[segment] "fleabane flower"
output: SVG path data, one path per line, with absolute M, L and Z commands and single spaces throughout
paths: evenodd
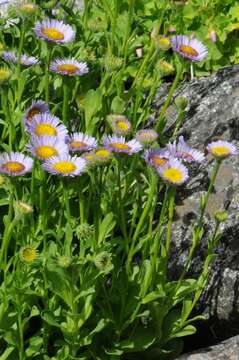
M 44 136 L 61 137 L 64 141 L 67 135 L 67 130 L 65 126 L 61 123 L 59 118 L 48 113 L 42 113 L 44 114 L 36 115 L 34 116 L 30 125 L 29 129 L 29 133 L 33 136 L 37 136 L 39 137 Z
M 75 36 L 75 32 L 71 26 L 66 24 L 62 21 L 60 21 L 53 19 L 47 19 L 49 18 L 45 19 L 41 22 L 40 21 L 36 22 L 34 29 L 35 34 L 40 38 L 49 42 L 58 43 L 60 44 L 72 42 L 74 40 Z
M 156 141 L 158 137 L 158 133 L 153 129 L 142 129 L 137 132 L 135 138 L 136 136 L 136 140 L 140 142 L 143 145 L 149 145 Z
M 80 157 L 75 156 L 71 157 L 70 155 L 62 155 L 58 156 L 55 156 L 48 159 L 42 166 L 46 171 L 54 175 L 57 175 L 73 177 L 81 174 L 85 168 L 86 166 L 86 160 Z
M 172 47 L 174 51 L 178 53 L 183 57 L 194 62 L 195 61 L 201 61 L 205 59 L 208 55 L 208 51 L 206 46 L 201 42 L 195 38 L 191 38 L 185 35 L 177 35 L 173 37 L 172 36 L 171 41 Z
M 83 133 L 73 133 L 72 135 L 67 137 L 66 140 L 69 150 L 73 152 L 88 151 L 93 149 L 96 148 L 97 144 L 97 142 L 95 138 L 91 136 L 89 136 Z
M 21 153 L 17 152 L 11 152 L 9 153 L 4 153 L 0 155 L 0 173 L 2 173 L 6 174 L 10 176 L 20 176 L 25 174 L 28 172 L 30 172 L 33 166 L 33 159 Z
M 68 148 L 64 141 L 56 137 L 48 136 L 43 136 L 39 137 L 35 136 L 30 140 L 32 140 L 31 144 L 28 145 L 28 150 L 35 156 L 39 159 L 45 161 L 51 157 L 66 154 L 68 154 Z
M 183 160 L 189 163 L 195 162 L 199 163 L 204 162 L 205 158 L 204 154 L 197 150 L 190 147 L 185 141 L 183 137 L 184 136 L 180 136 L 177 144 L 175 140 L 173 144 L 169 144 L 168 143 L 167 148 L 171 157 L 175 157 Z
M 84 62 L 80 62 L 74 59 L 55 59 L 55 60 L 51 62 L 50 67 L 49 69 L 53 72 L 57 73 L 61 75 L 76 76 L 81 76 L 88 73 L 89 69 L 86 63 Z
M 146 162 L 146 163 L 155 168 L 161 167 L 165 165 L 169 160 L 169 153 L 167 149 L 163 148 L 159 148 L 155 149 L 149 149 L 144 152 L 143 155 L 142 155 Z
M 25 54 L 22 54 L 20 58 L 20 64 L 27 67 L 27 66 L 31 66 L 35 65 L 39 63 L 39 61 L 36 57 L 32 56 L 29 56 Z M 12 51 L 4 51 L 2 54 L 3 59 L 7 62 L 10 62 L 14 64 L 17 64 L 18 60 L 17 54 Z
M 131 129 L 131 124 L 127 118 L 123 115 L 121 115 L 111 114 L 107 116 L 107 119 L 115 134 L 116 133 L 118 135 L 125 135 L 129 133 Z
M 236 155 L 238 152 L 236 146 L 229 142 L 221 140 L 219 140 L 209 144 L 206 149 L 207 149 L 209 153 L 211 153 L 214 158 L 219 159 L 223 159 L 228 157 L 232 155 Z
M 134 139 L 127 142 L 124 137 L 120 136 L 109 136 L 105 135 L 102 140 L 102 142 L 106 149 L 108 149 L 114 152 L 121 153 L 126 153 L 129 155 L 131 155 L 138 152 L 142 149 L 142 145 L 136 140 Z
M 49 108 L 46 102 L 39 100 L 36 101 L 34 100 L 31 105 L 26 111 L 25 115 L 24 116 L 24 125 L 27 127 L 29 127 L 32 121 L 34 116 L 37 115 L 45 113 L 49 113 Z
M 161 178 L 166 182 L 171 185 L 181 185 L 187 181 L 189 176 L 187 168 L 178 160 L 176 159 L 169 159 L 169 161 L 163 166 L 157 168 L 157 170 Z

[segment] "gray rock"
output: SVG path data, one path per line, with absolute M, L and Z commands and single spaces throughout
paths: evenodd
M 239 333 L 239 187 L 238 156 L 223 161 L 214 189 L 209 199 L 205 224 L 205 235 L 202 240 L 191 267 L 189 276 L 197 276 L 202 269 L 202 264 L 206 253 L 207 241 L 214 227 L 213 213 L 220 208 L 225 208 L 229 215 L 228 219 L 222 226 L 222 237 L 216 250 L 218 255 L 211 269 L 208 286 L 201 299 L 198 306 L 198 312 L 203 312 L 209 321 L 209 326 L 216 339 L 222 339 Z M 239 147 L 239 65 L 222 69 L 210 77 L 192 81 L 181 86 L 175 95 L 185 96 L 189 102 L 186 119 L 180 133 L 184 135 L 190 145 L 202 150 L 209 142 L 219 139 L 224 139 L 232 142 Z M 194 165 L 191 169 L 191 179 L 187 186 L 178 192 L 176 202 L 176 211 L 173 235 L 173 246 L 170 271 L 171 276 L 177 278 L 182 270 L 191 242 L 192 224 L 197 217 L 199 210 L 199 197 L 206 192 L 209 181 L 209 175 L 212 171 L 213 161 L 208 157 L 207 162 L 199 167 Z M 170 134 L 176 118 L 176 109 L 172 104 L 167 111 L 168 121 L 166 131 Z M 156 111 L 160 108 L 165 99 L 160 91 L 154 104 Z
M 186 354 L 176 359 L 179 360 L 239 360 L 239 336 L 235 336 L 217 345 L 210 347 L 199 350 L 201 351 L 190 353 L 192 354 Z

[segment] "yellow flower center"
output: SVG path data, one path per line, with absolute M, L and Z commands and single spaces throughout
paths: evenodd
M 40 110 L 38 108 L 34 108 L 30 110 L 27 115 L 28 120 L 31 122 L 33 117 L 36 115 L 40 114 Z
M 69 174 L 74 172 L 77 168 L 75 164 L 69 161 L 60 161 L 52 165 L 52 168 L 56 170 L 57 172 L 65 174 Z
M 169 168 L 165 170 L 163 174 L 164 178 L 170 182 L 174 183 L 178 183 L 183 179 L 183 175 L 181 171 L 179 169 L 173 168 Z
M 75 74 L 79 69 L 76 65 L 72 64 L 61 64 L 57 66 L 57 71 L 61 71 L 66 72 L 69 74 Z
M 109 150 L 105 149 L 100 149 L 98 150 L 97 150 L 95 154 L 97 154 L 95 155 L 101 158 L 105 158 L 106 159 L 110 157 L 111 153 Z
M 224 146 L 216 146 L 212 148 L 212 154 L 219 157 L 224 157 L 230 155 L 230 149 Z
M 57 131 L 56 130 L 52 125 L 44 123 L 40 124 L 38 124 L 35 129 L 35 134 L 38 136 L 55 136 L 57 135 Z
M 84 157 L 87 161 L 94 161 L 95 157 L 93 153 L 88 153 L 90 154 L 85 154 Z
M 154 166 L 163 166 L 167 161 L 166 159 L 162 158 L 158 155 L 153 155 L 151 158 L 151 160 Z
M 8 79 L 10 75 L 10 71 L 6 69 L 0 69 L 0 81 L 2 81 Z
M 54 28 L 44 28 L 44 26 L 41 30 L 43 34 L 47 37 L 52 40 L 63 40 L 64 38 L 64 34 L 58 30 Z
M 21 173 L 25 168 L 25 166 L 21 163 L 14 161 L 10 161 L 2 165 L 2 169 L 3 168 L 10 172 L 15 173 Z
M 33 248 L 29 246 L 28 247 L 24 247 L 21 251 L 21 253 L 22 259 L 28 263 L 30 263 L 34 261 L 37 257 L 37 251 Z
M 70 148 L 74 150 L 83 148 L 87 147 L 87 144 L 83 142 L 79 141 L 72 141 L 70 144 Z
M 117 120 L 117 124 L 116 122 L 118 128 L 121 130 L 125 131 L 129 129 L 129 125 L 124 121 L 123 120 L 119 120 L 118 122 Z
M 188 45 L 181 45 L 179 48 L 179 50 L 185 54 L 185 55 L 192 56 L 198 56 L 199 54 L 195 49 Z
M 36 148 L 36 152 L 37 156 L 41 158 L 48 159 L 50 157 L 58 155 L 58 154 L 57 150 L 53 147 L 49 146 L 38 146 L 40 147 Z
M 120 143 L 111 143 L 110 145 L 113 149 L 118 150 L 126 151 L 131 149 L 130 146 L 126 145 L 128 144 Z

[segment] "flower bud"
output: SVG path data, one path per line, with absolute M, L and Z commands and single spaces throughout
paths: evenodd
M 101 252 L 95 257 L 94 262 L 95 265 L 101 272 L 108 273 L 113 269 L 113 265 L 111 259 L 111 254 L 105 251 Z
M 185 97 L 181 96 L 177 96 L 174 101 L 176 105 L 176 106 L 179 110 L 183 110 L 187 107 L 188 103 L 188 99 Z
M 160 72 L 163 75 L 168 75 L 174 72 L 174 66 L 169 63 L 163 60 L 159 60 L 156 65 L 156 67 Z
M 19 201 L 16 202 L 16 207 L 19 211 L 21 213 L 25 215 L 25 214 L 29 214 L 33 212 L 33 207 L 24 202 L 19 200 Z
M 228 218 L 228 213 L 224 210 L 220 210 L 216 211 L 213 215 L 215 220 L 220 223 L 225 222 Z

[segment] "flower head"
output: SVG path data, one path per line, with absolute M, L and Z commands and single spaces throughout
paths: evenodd
M 25 54 L 22 54 L 20 58 L 20 64 L 24 66 L 31 66 L 36 64 L 40 62 L 39 61 L 36 57 L 32 56 L 29 56 Z M 15 53 L 12 51 L 4 51 L 2 54 L 3 59 L 7 62 L 10 62 L 14 64 L 17 64 L 18 60 L 16 53 Z
M 183 160 L 189 163 L 196 162 L 200 163 L 204 161 L 206 159 L 205 158 L 204 154 L 197 150 L 190 147 L 184 140 L 183 136 L 180 136 L 177 145 L 175 140 L 173 144 L 169 144 L 168 143 L 167 148 L 171 157 L 175 157 Z
M 54 72 L 62 75 L 75 76 L 81 76 L 88 73 L 89 69 L 86 63 L 84 62 L 78 62 L 77 60 L 73 59 L 56 59 L 50 63 L 50 70 Z
M 114 152 L 122 153 L 126 153 L 129 155 L 131 155 L 138 152 L 142 149 L 142 145 L 136 140 L 134 139 L 130 141 L 127 142 L 124 137 L 120 136 L 121 137 L 115 136 L 104 136 L 102 140 L 103 143 L 106 148 Z
M 160 167 L 157 168 L 157 170 L 162 179 L 166 182 L 172 185 L 181 185 L 186 182 L 189 176 L 188 175 L 188 171 L 187 169 L 179 160 L 175 159 L 169 159 L 169 160 L 164 166 Z
M 167 37 L 163 35 L 159 35 L 157 36 L 153 39 L 155 43 L 155 44 L 160 50 L 167 51 L 171 46 L 170 39 Z
M 26 15 L 31 15 L 35 14 L 38 8 L 38 6 L 36 4 L 32 3 L 21 3 L 23 4 L 19 4 L 19 10 L 21 14 Z
M 60 137 L 65 140 L 65 139 L 67 135 L 67 130 L 65 126 L 60 122 L 59 118 L 56 117 L 48 113 L 42 113 L 44 114 L 36 115 L 34 116 L 30 125 L 29 130 L 32 136 L 47 136 Z
M 1 155 L 0 156 L 0 173 L 3 173 L 12 176 L 20 176 L 26 174 L 26 173 L 31 171 L 33 164 L 33 160 L 29 157 L 21 153 L 17 152 L 12 152 L 8 153 L 5 153 Z
M 143 130 L 139 130 L 136 134 L 136 140 L 140 142 L 141 144 L 145 145 L 149 145 L 156 141 L 158 137 L 158 133 L 155 130 L 151 129 L 141 129 Z
M 44 169 L 50 173 L 55 175 L 68 176 L 73 177 L 81 174 L 85 168 L 86 164 L 86 160 L 80 157 L 75 156 L 73 158 L 69 155 L 61 155 L 59 156 L 55 156 L 50 158 L 42 165 Z
M 105 251 L 103 251 L 96 255 L 96 256 L 94 260 L 94 263 L 97 268 L 101 271 L 105 273 L 109 273 L 113 268 L 113 266 L 111 258 L 111 254 Z
M 30 205 L 24 202 L 19 200 L 19 201 L 16 202 L 16 207 L 19 211 L 20 213 L 25 214 L 29 214 L 33 212 L 33 207 Z
M 31 153 L 39 159 L 45 161 L 51 157 L 66 154 L 68 154 L 68 148 L 64 141 L 56 137 L 48 136 L 43 136 L 39 137 L 35 136 L 33 137 L 32 138 L 32 143 L 28 145 L 28 148 Z
M 229 142 L 221 140 L 219 140 L 209 144 L 207 147 L 208 152 L 212 154 L 216 159 L 223 159 L 228 157 L 232 155 L 236 155 L 238 152 L 236 146 L 232 144 Z
M 36 22 L 34 29 L 35 32 L 38 37 L 49 42 L 58 43 L 60 44 L 72 42 L 73 41 L 75 37 L 75 33 L 73 29 L 70 25 L 64 24 L 64 22 L 53 19 L 47 19 L 49 18 L 45 19 L 41 22 Z
M 93 149 L 96 148 L 97 144 L 97 142 L 95 138 L 87 135 L 83 133 L 75 133 L 66 138 L 66 142 L 68 145 L 70 151 L 75 152 L 84 151 L 88 151 Z
M 177 35 L 173 37 L 172 36 L 171 42 L 173 50 L 178 53 L 183 57 L 189 60 L 194 61 L 200 61 L 204 60 L 207 56 L 208 55 L 208 51 L 206 47 L 203 43 L 198 40 L 194 38 L 193 39 L 185 35 Z
M 114 132 L 118 135 L 125 135 L 129 133 L 131 129 L 131 124 L 128 120 L 124 115 L 118 115 L 112 114 L 108 116 L 107 119 Z
M 162 76 L 164 75 L 166 76 L 174 72 L 174 68 L 173 65 L 168 62 L 164 60 L 160 59 L 156 64 L 156 67 L 160 72 Z
M 147 163 L 157 169 L 158 167 L 162 167 L 163 166 L 167 163 L 169 159 L 169 155 L 168 150 L 164 148 L 162 149 L 156 148 L 158 149 L 149 149 L 144 152 L 143 157 Z
M 31 105 L 26 111 L 25 115 L 24 116 L 24 123 L 26 127 L 29 127 L 32 121 L 34 116 L 37 115 L 50 112 L 49 111 L 49 109 L 48 104 L 41 100 L 34 101 L 36 100 L 34 100 Z
M 8 69 L 5 67 L 0 67 L 0 84 L 3 83 L 8 80 L 11 76 L 12 72 Z
M 38 256 L 38 252 L 35 248 L 30 245 L 22 247 L 21 246 L 20 253 L 20 257 L 22 261 L 27 263 L 29 264 L 34 262 Z

